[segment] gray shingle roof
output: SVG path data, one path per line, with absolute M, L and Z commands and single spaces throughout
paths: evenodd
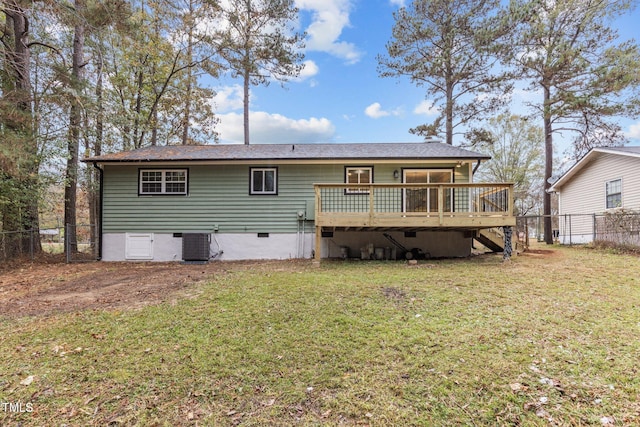
M 84 159 L 85 162 L 138 162 L 161 161 L 235 161 L 258 160 L 355 160 L 412 159 L 489 159 L 490 156 L 435 141 L 434 143 L 364 143 L 342 144 L 261 144 L 247 145 L 223 144 L 196 146 L 162 146 L 148 147 L 136 150 L 103 155 Z

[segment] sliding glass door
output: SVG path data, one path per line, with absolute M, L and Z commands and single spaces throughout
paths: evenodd
M 438 188 L 418 189 L 404 189 L 403 196 L 403 207 L 405 212 L 438 212 L 439 208 L 438 203 Z M 406 169 L 403 172 L 403 182 L 409 184 L 431 184 L 452 183 L 453 174 L 451 170 Z M 452 211 L 452 204 L 451 189 L 445 189 L 444 198 L 444 211 L 448 212 Z

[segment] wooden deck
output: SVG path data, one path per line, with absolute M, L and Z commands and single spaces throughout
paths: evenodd
M 473 230 L 516 225 L 516 219 L 513 213 L 513 183 L 482 183 L 464 184 L 450 183 L 441 184 L 315 184 L 315 216 L 316 236 L 321 236 L 321 231 L 352 230 Z M 316 257 L 320 250 L 320 238 L 316 238 Z

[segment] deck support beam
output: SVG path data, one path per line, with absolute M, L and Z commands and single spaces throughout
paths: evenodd
M 512 253 L 512 227 L 510 226 L 504 226 L 503 229 L 504 237 L 504 241 L 503 260 L 506 261 L 510 260 Z
M 321 226 L 316 225 L 315 230 L 315 244 L 314 259 L 316 262 L 320 262 L 321 258 L 322 228 Z

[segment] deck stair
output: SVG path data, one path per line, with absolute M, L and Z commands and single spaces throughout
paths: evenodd
M 500 228 L 492 228 L 486 229 L 479 230 L 476 234 L 474 238 L 483 245 L 489 249 L 494 252 L 500 252 L 504 250 L 504 234 Z
M 476 232 L 474 239 L 476 240 L 489 249 L 494 252 L 500 252 L 504 250 L 504 234 L 501 228 L 490 228 L 488 229 L 483 229 Z M 526 251 L 526 247 L 524 243 L 516 239 L 515 234 L 512 239 L 512 248 L 514 252 L 519 253 Z

